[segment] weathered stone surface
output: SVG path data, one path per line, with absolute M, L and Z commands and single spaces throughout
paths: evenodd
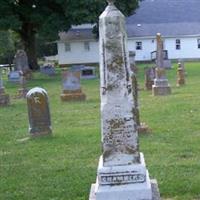
M 73 71 L 67 70 L 69 71 L 64 71 L 62 74 L 63 92 L 61 95 L 61 100 L 64 101 L 81 101 L 86 99 L 86 95 L 82 92 L 80 82 L 80 71 Z
M 185 71 L 181 63 L 178 63 L 177 76 L 177 85 L 178 87 L 184 85 L 185 85 Z
M 163 67 L 166 69 L 171 69 L 172 68 L 172 64 L 171 60 L 167 59 L 165 60 L 163 60 Z
M 2 68 L 0 66 L 0 106 L 6 106 L 10 104 L 10 99 L 9 95 L 5 93 L 5 90 L 3 84 L 2 72 Z
M 164 59 L 163 50 L 163 42 L 161 36 L 160 32 L 159 34 L 158 32 L 156 38 L 157 43 L 156 58 L 156 67 L 158 68 L 162 68 L 164 67 L 163 63 L 164 61 L 163 57 Z
M 50 113 L 49 108 L 48 97 L 47 93 L 44 89 L 37 87 L 36 87 L 32 89 L 27 93 L 27 101 L 29 120 L 29 133 L 33 136 L 46 135 L 51 133 L 52 131 L 51 126 Z
M 145 86 L 146 90 L 152 90 L 152 85 L 154 84 L 154 80 L 156 76 L 155 73 L 155 67 L 153 67 L 147 68 L 149 67 L 145 68 Z
M 129 57 L 130 67 L 131 71 L 135 73 L 136 74 L 137 74 L 138 70 L 137 66 L 136 68 L 135 55 L 135 51 L 129 51 Z
M 23 71 L 29 69 L 28 60 L 28 58 L 26 52 L 24 50 L 20 49 L 19 51 L 18 49 L 15 55 L 14 60 L 15 68 L 14 66 L 15 71 Z
M 21 81 L 20 76 L 20 71 L 11 71 L 8 76 L 8 80 L 11 82 L 16 83 L 20 83 L 20 79 Z
M 158 186 L 157 182 L 154 178 L 153 180 L 151 180 L 152 196 L 152 200 L 161 200 Z M 92 184 L 91 186 L 91 190 L 90 190 L 91 192 L 89 198 L 89 200 L 96 200 L 96 189 L 97 185 L 96 184 Z M 107 200 L 107 198 L 105 199 Z M 116 195 L 117 197 L 117 194 Z
M 14 71 L 22 71 L 27 80 L 30 80 L 32 77 L 32 72 L 29 67 L 27 54 L 26 53 L 24 50 L 20 49 L 21 50 L 17 50 L 17 51 L 14 58 L 14 65 L 15 63 Z
M 133 164 L 139 162 L 139 158 L 137 134 L 137 126 L 134 120 L 132 107 L 134 106 L 131 87 L 130 69 L 128 63 L 128 54 L 126 50 L 126 38 L 127 38 L 124 27 L 124 17 L 120 11 L 111 3 L 109 5 L 100 17 L 100 53 L 101 57 L 100 61 L 101 81 L 101 101 L 102 123 L 102 138 L 104 166 L 123 165 Z
M 158 96 L 160 95 L 162 96 L 171 94 L 171 88 L 169 84 L 165 74 L 165 70 L 163 66 L 163 42 L 160 33 L 158 33 L 157 36 L 157 43 L 156 60 L 156 78 L 154 80 L 154 85 L 152 87 L 152 93 L 154 96 Z
M 132 81 L 132 85 L 133 89 L 132 91 L 134 103 L 133 112 L 135 117 L 135 121 L 138 127 L 139 125 L 140 127 L 140 117 L 139 110 L 138 95 L 138 85 L 136 75 L 133 73 L 131 77 Z
M 101 84 L 100 92 L 101 96 L 101 128 L 103 153 L 100 159 L 97 174 L 97 180 L 95 185 L 91 191 L 90 200 L 118 200 L 153 200 L 152 191 L 149 175 L 144 160 L 143 154 L 139 152 L 138 137 L 136 118 L 136 103 L 134 102 L 137 90 L 133 92 L 138 85 L 132 86 L 132 81 L 126 42 L 127 38 L 125 30 L 125 18 L 121 12 L 114 6 L 113 1 L 110 0 L 107 7 L 100 17 L 99 23 L 100 27 L 99 31 L 100 35 L 100 62 Z
M 20 76 L 20 88 L 18 89 L 18 93 L 17 98 L 26 98 L 27 92 L 28 94 L 28 89 L 26 87 L 26 78 L 24 73 L 22 72 L 24 71 L 21 71 Z

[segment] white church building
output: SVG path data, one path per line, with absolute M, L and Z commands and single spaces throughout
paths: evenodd
M 134 14 L 126 18 L 126 26 L 128 37 L 128 47 L 129 51 L 136 51 L 135 61 L 150 61 L 152 58 L 151 53 L 156 50 L 156 34 L 160 32 L 163 37 L 164 43 L 164 49 L 167 50 L 169 59 L 200 59 L 200 0 L 144 0 L 140 2 L 139 7 Z M 85 24 L 78 26 L 74 26 L 67 32 L 59 32 L 60 39 L 57 43 L 58 47 L 58 61 L 60 66 L 63 66 L 73 64 L 93 64 L 99 62 L 99 53 L 98 40 L 92 32 L 93 25 L 89 24 Z

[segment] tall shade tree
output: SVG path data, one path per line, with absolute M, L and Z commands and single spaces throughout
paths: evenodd
M 102 12 L 106 5 L 106 0 L 0 0 L 0 30 L 6 30 L 10 29 L 18 33 L 21 39 L 26 52 L 27 52 L 30 67 L 35 70 L 38 69 L 37 59 L 36 52 L 36 34 L 41 35 L 47 39 L 45 40 L 53 40 L 57 39 L 59 31 L 67 31 L 72 25 L 76 25 L 84 23 L 92 23 L 96 22 L 100 13 Z M 121 11 L 126 15 L 131 14 L 138 5 L 138 0 L 117 0 L 116 4 Z

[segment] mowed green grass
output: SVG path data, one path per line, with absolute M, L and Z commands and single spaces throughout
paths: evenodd
M 12 97 L 10 106 L 6 107 L 0 108 L 0 200 L 7 200 L 88 200 L 89 193 L 91 184 L 95 182 L 99 156 L 101 155 L 100 132 L 100 110 L 99 87 L 99 80 L 86 80 L 82 81 L 82 87 L 87 96 L 87 101 L 83 102 L 73 102 L 69 103 L 60 101 L 61 86 L 61 80 L 59 70 L 58 75 L 54 77 L 47 77 L 38 73 L 34 73 L 34 79 L 28 83 L 28 87 L 40 86 L 47 90 L 49 97 L 51 115 L 52 121 L 53 135 L 24 141 L 20 139 L 28 137 L 28 118 L 26 100 L 12 99 L 17 93 L 18 86 L 12 84 L 5 81 L 6 91 Z M 167 72 L 172 88 L 172 95 L 163 97 L 153 97 L 150 91 L 141 90 L 139 95 L 141 121 L 146 123 L 152 129 L 152 133 L 147 135 L 140 135 L 140 151 L 144 153 L 146 163 L 151 177 L 157 179 L 162 197 L 163 199 L 186 200 L 200 200 L 200 63 L 186 63 L 187 77 L 186 86 L 178 88 L 176 86 L 176 66 Z M 144 76 L 143 69 L 144 65 L 138 65 L 139 69 L 138 77 L 140 88 L 144 88 Z

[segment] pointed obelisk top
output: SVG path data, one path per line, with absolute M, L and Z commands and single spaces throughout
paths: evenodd
M 109 5 L 114 4 L 115 0 L 107 0 L 107 1 Z

